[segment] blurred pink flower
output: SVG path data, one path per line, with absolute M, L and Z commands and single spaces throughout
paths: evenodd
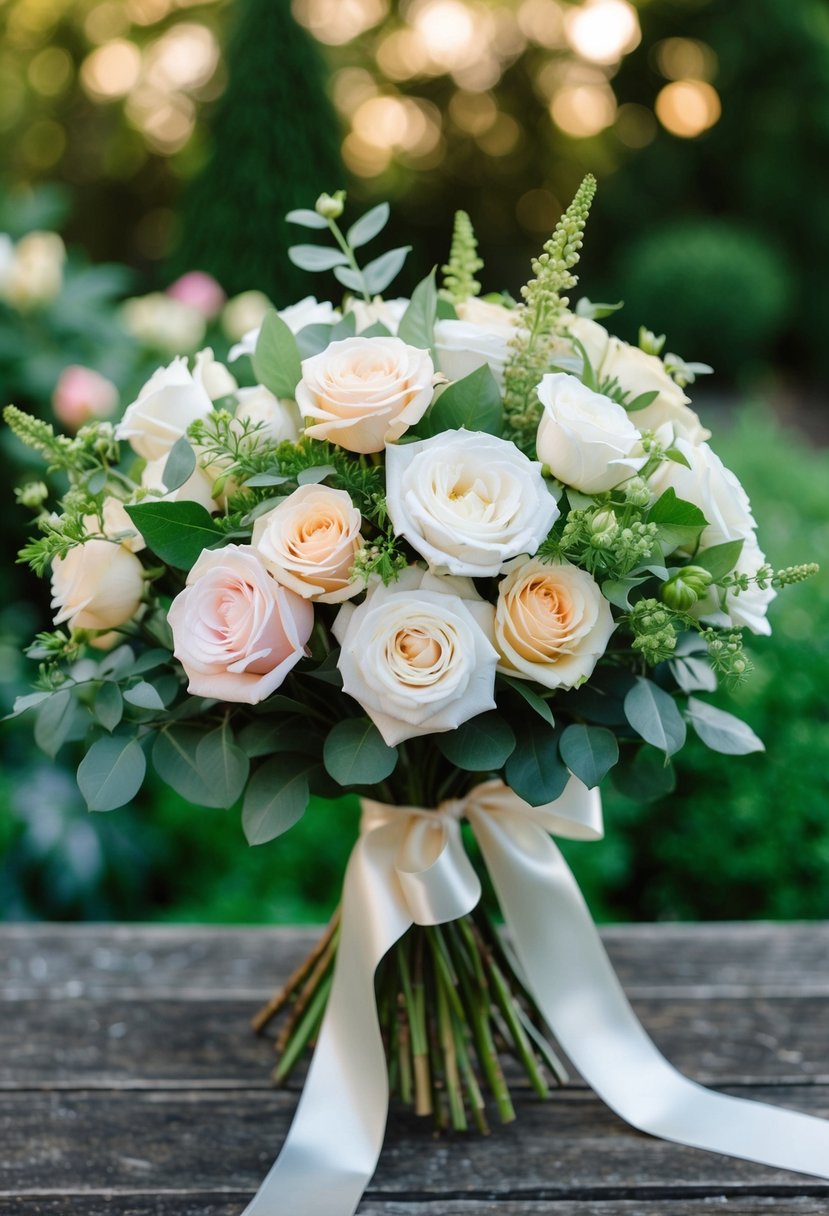
M 53 391 L 52 402 L 55 414 L 59 421 L 70 430 L 75 431 L 89 419 L 109 417 L 118 407 L 119 395 L 116 385 L 110 380 L 94 370 L 81 365 L 69 365 L 62 372 Z
M 209 320 L 218 315 L 227 299 L 225 293 L 215 278 L 205 272 L 194 270 L 184 274 L 168 287 L 165 293 L 170 297 L 193 308 Z

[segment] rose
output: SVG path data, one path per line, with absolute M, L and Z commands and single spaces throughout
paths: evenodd
M 471 581 L 453 578 L 438 578 L 410 566 L 394 584 L 375 583 L 361 606 L 343 605 L 332 628 L 341 648 L 338 665 L 342 674 L 344 690 L 365 709 L 390 747 L 411 737 L 456 729 L 459 724 L 495 707 L 494 683 L 497 655 L 491 644 L 492 608 L 477 596 Z
M 224 334 L 231 341 L 239 342 L 246 334 L 258 330 L 266 313 L 272 306 L 270 301 L 264 293 L 254 290 L 249 290 L 232 297 L 225 306 L 222 313 L 221 323 Z M 228 361 L 232 361 L 236 356 L 231 353 Z
M 608 331 L 596 321 L 590 318 L 574 314 L 568 318 L 566 325 L 566 332 L 571 339 L 576 339 L 584 348 L 591 366 L 596 373 L 599 369 L 605 356 L 610 338 Z
M 161 292 L 154 292 L 145 296 L 126 300 L 122 306 L 121 315 L 124 326 L 128 332 L 145 344 L 173 354 L 181 350 L 194 351 L 204 339 L 206 324 L 203 314 L 194 308 Z
M 174 652 L 188 677 L 189 693 L 231 702 L 257 704 L 279 687 L 288 673 L 302 657 L 314 623 L 313 605 L 274 581 L 251 546 L 228 545 L 224 549 L 203 551 L 188 575 L 186 586 L 169 607 L 168 620 L 173 633 Z
M 154 496 L 162 501 L 175 502 L 196 502 L 212 513 L 218 510 L 218 506 L 212 494 L 214 478 L 206 469 L 197 464 L 193 472 L 182 485 L 170 490 L 164 481 L 164 473 L 168 456 L 163 456 L 158 459 L 146 463 L 141 476 L 142 487 L 153 492 Z
M 410 304 L 410 300 L 406 298 L 399 298 L 391 300 L 385 300 L 377 295 L 370 303 L 352 296 L 347 306 L 346 311 L 353 314 L 355 318 L 357 334 L 375 324 L 379 323 L 389 330 L 390 334 L 396 335 L 401 320 Z
M 214 357 L 212 348 L 208 348 L 198 351 L 195 357 L 192 375 L 195 382 L 201 386 L 213 402 L 237 391 L 237 382 L 225 366 Z
M 211 275 L 202 271 L 195 270 L 183 274 L 168 287 L 166 292 L 167 296 L 193 308 L 208 320 L 214 319 L 221 311 L 226 301 L 226 295 L 217 280 Z
M 673 426 L 675 434 L 697 444 L 710 437 L 710 432 L 703 428 L 696 413 L 689 407 L 689 399 L 667 372 L 661 359 L 614 337 L 609 341 L 600 370 L 600 380 L 615 380 L 630 400 L 644 393 L 656 391 L 657 395 L 650 405 L 633 413 L 632 418 L 640 430 L 655 430 L 668 421 Z
M 576 377 L 565 373 L 545 374 L 536 392 L 544 410 L 538 428 L 536 446 L 538 456 L 563 483 L 585 493 L 594 494 L 609 490 L 636 473 L 646 461 L 641 445 L 641 436 L 622 406 L 608 398 L 589 389 Z
M 330 441 L 352 452 L 369 453 L 382 451 L 387 442 L 393 442 L 422 417 L 432 399 L 433 363 L 427 352 L 408 345 L 396 337 L 353 337 L 331 343 L 322 353 L 302 361 L 302 377 L 296 389 L 295 398 L 302 414 L 312 422 L 304 430 L 310 438 Z
M 680 437 L 674 444 L 685 460 L 685 465 L 670 459 L 664 460 L 650 477 L 649 482 L 654 492 L 659 496 L 671 486 L 679 498 L 695 504 L 703 513 L 708 523 L 700 536 L 700 548 L 704 549 L 729 541 L 747 538 L 756 528 L 748 497 L 736 476 L 726 468 L 707 443 L 694 444 Z
M 236 394 L 238 403 L 232 428 L 235 433 L 242 434 L 242 422 L 259 429 L 248 432 L 253 445 L 265 442 L 276 444 L 286 441 L 294 443 L 298 440 L 301 428 L 301 419 L 296 405 L 291 401 L 279 399 L 261 384 L 253 387 L 238 389 Z
M 137 557 L 126 546 L 103 539 L 93 538 L 71 548 L 65 557 L 55 557 L 52 564 L 52 608 L 57 610 L 54 620 L 55 626 L 69 621 L 71 629 L 111 630 L 131 619 L 140 607 L 143 588 L 143 568 Z
M 301 596 L 327 603 L 338 603 L 362 591 L 362 582 L 350 580 L 350 572 L 362 540 L 360 535 L 361 515 L 346 492 L 319 485 L 306 485 L 300 487 L 281 503 L 254 522 L 252 544 L 269 570 L 279 582 Z
M 24 311 L 50 302 L 60 293 L 63 280 L 63 265 L 67 254 L 61 236 L 53 232 L 33 231 L 21 238 L 14 247 L 13 258 L 8 261 L 3 278 L 3 293 L 10 303 Z
M 124 502 L 110 495 L 104 499 L 100 515 L 92 514 L 84 516 L 84 526 L 90 534 L 100 533 L 108 540 L 116 542 L 136 554 L 146 548 L 146 543 L 127 513 Z
M 499 670 L 514 677 L 530 679 L 550 689 L 579 687 L 591 675 L 615 627 L 609 606 L 596 582 L 588 572 L 569 564 L 516 559 L 500 585 L 495 620 L 495 644 L 500 654 Z
M 92 418 L 104 418 L 115 412 L 119 399 L 118 389 L 113 382 L 92 369 L 79 365 L 69 365 L 61 372 L 52 395 L 52 402 L 55 414 L 61 423 L 73 431 Z
M 387 506 L 396 534 L 404 536 L 427 561 L 433 571 L 474 576 L 496 575 L 508 559 L 520 553 L 534 553 L 560 512 L 541 475 L 540 463 L 529 460 L 513 443 L 487 434 L 460 429 L 443 432 L 433 438 L 386 449 Z
M 341 313 L 328 301 L 317 302 L 315 297 L 309 296 L 295 304 L 278 311 L 278 315 L 295 335 L 310 325 L 332 325 L 341 319 Z M 244 354 L 252 355 L 255 350 L 261 327 L 261 319 L 258 326 L 244 333 L 240 341 L 230 349 L 228 361 L 233 362 Z
M 188 370 L 186 358 L 178 357 L 167 367 L 158 369 L 140 391 L 138 398 L 127 409 L 116 429 L 116 438 L 128 440 L 137 454 L 151 461 L 165 457 L 176 441 L 184 435 L 191 424 L 197 420 L 208 418 L 212 411 L 212 403 L 209 395 Z
M 500 388 L 503 388 L 504 369 L 510 353 L 509 343 L 515 332 L 517 313 L 501 305 L 472 298 L 457 306 L 458 319 L 441 319 L 435 325 L 435 345 L 441 369 L 450 380 L 460 380 L 483 365 L 489 366 Z
M 709 624 L 719 627 L 747 628 L 756 635 L 771 635 L 771 626 L 766 618 L 769 605 L 778 593 L 770 585 L 762 588 L 752 581 L 746 590 L 727 589 L 724 595 L 715 588 L 692 609 L 692 614 Z M 755 533 L 751 532 L 747 535 L 734 570 L 735 574 L 746 574 L 753 578 L 761 567 L 765 566 L 766 559 L 758 544 Z

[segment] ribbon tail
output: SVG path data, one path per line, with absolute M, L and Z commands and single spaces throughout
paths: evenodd
M 300 1102 L 282 1150 L 243 1216 L 352 1216 L 378 1163 L 388 1112 L 388 1079 L 386 1058 L 375 1004 L 374 973 L 382 958 L 413 922 L 396 884 L 387 881 L 399 838 L 396 825 L 361 836 L 351 854 L 344 883 L 340 934 L 332 989 Z
M 559 1044 L 597 1095 L 622 1118 L 641 1131 L 681 1144 L 829 1180 L 829 1121 L 761 1103 L 715 1093 L 681 1075 L 660 1053 L 638 1021 L 613 970 L 576 881 L 554 841 L 540 828 L 504 815 L 471 814 L 471 820 L 530 989 Z

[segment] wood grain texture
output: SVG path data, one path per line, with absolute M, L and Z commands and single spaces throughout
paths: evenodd
M 298 1094 L 270 1088 L 271 1045 L 249 1032 L 249 1016 L 308 949 L 320 930 L 107 926 L 3 926 L 0 940 L 0 1216 L 238 1216 L 269 1166 L 289 1125 Z M 813 1216 L 829 1212 L 829 1183 L 658 1141 L 634 1132 L 576 1080 L 547 1103 L 519 1094 L 517 1122 L 489 1137 L 433 1137 L 428 1123 L 394 1110 L 381 1162 L 358 1216 L 702 1216 L 706 1214 Z M 687 1074 L 730 1092 L 829 1117 L 829 925 L 661 926 L 614 927 L 603 931 L 608 950 L 643 1022 L 665 1054 Z

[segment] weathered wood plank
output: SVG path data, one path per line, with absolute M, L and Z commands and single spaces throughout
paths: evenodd
M 30 926 L 5 925 L 0 930 L 0 1000 L 74 996 L 138 995 L 211 1000 L 266 997 L 312 944 L 320 930 L 268 927 L 254 929 L 211 926 Z M 793 925 L 754 923 L 742 925 L 641 925 L 604 927 L 601 932 L 624 985 L 632 996 L 686 995 L 690 997 L 805 994 L 829 995 L 829 923 Z
M 529 1201 L 600 1200 L 740 1194 L 821 1197 L 829 1205 L 829 1183 L 758 1165 L 682 1147 L 636 1133 L 585 1091 L 568 1091 L 548 1103 L 520 1099 L 518 1121 L 486 1139 L 475 1135 L 432 1139 L 429 1128 L 407 1115 L 393 1114 L 371 1195 L 414 1201 L 511 1198 Z M 258 1185 L 282 1141 L 295 1105 L 295 1097 L 284 1093 L 203 1091 L 198 1093 L 51 1093 L 4 1094 L 0 1100 L 0 1196 L 127 1192 L 250 1191 Z M 825 1117 L 829 1114 L 829 1087 L 752 1089 L 752 1096 Z
M 13 1015 L 0 1018 L 0 1088 L 183 1088 L 188 1086 L 269 1088 L 274 1056 L 270 1041 L 252 1034 L 249 1023 L 256 1001 L 227 999 L 214 1003 L 140 998 L 128 1001 L 75 999 L 14 1002 Z M 703 1083 L 799 1083 L 805 1080 L 829 1084 L 829 998 L 787 998 L 727 1000 L 641 999 L 634 1002 L 636 1012 L 663 1052 L 676 1066 Z

